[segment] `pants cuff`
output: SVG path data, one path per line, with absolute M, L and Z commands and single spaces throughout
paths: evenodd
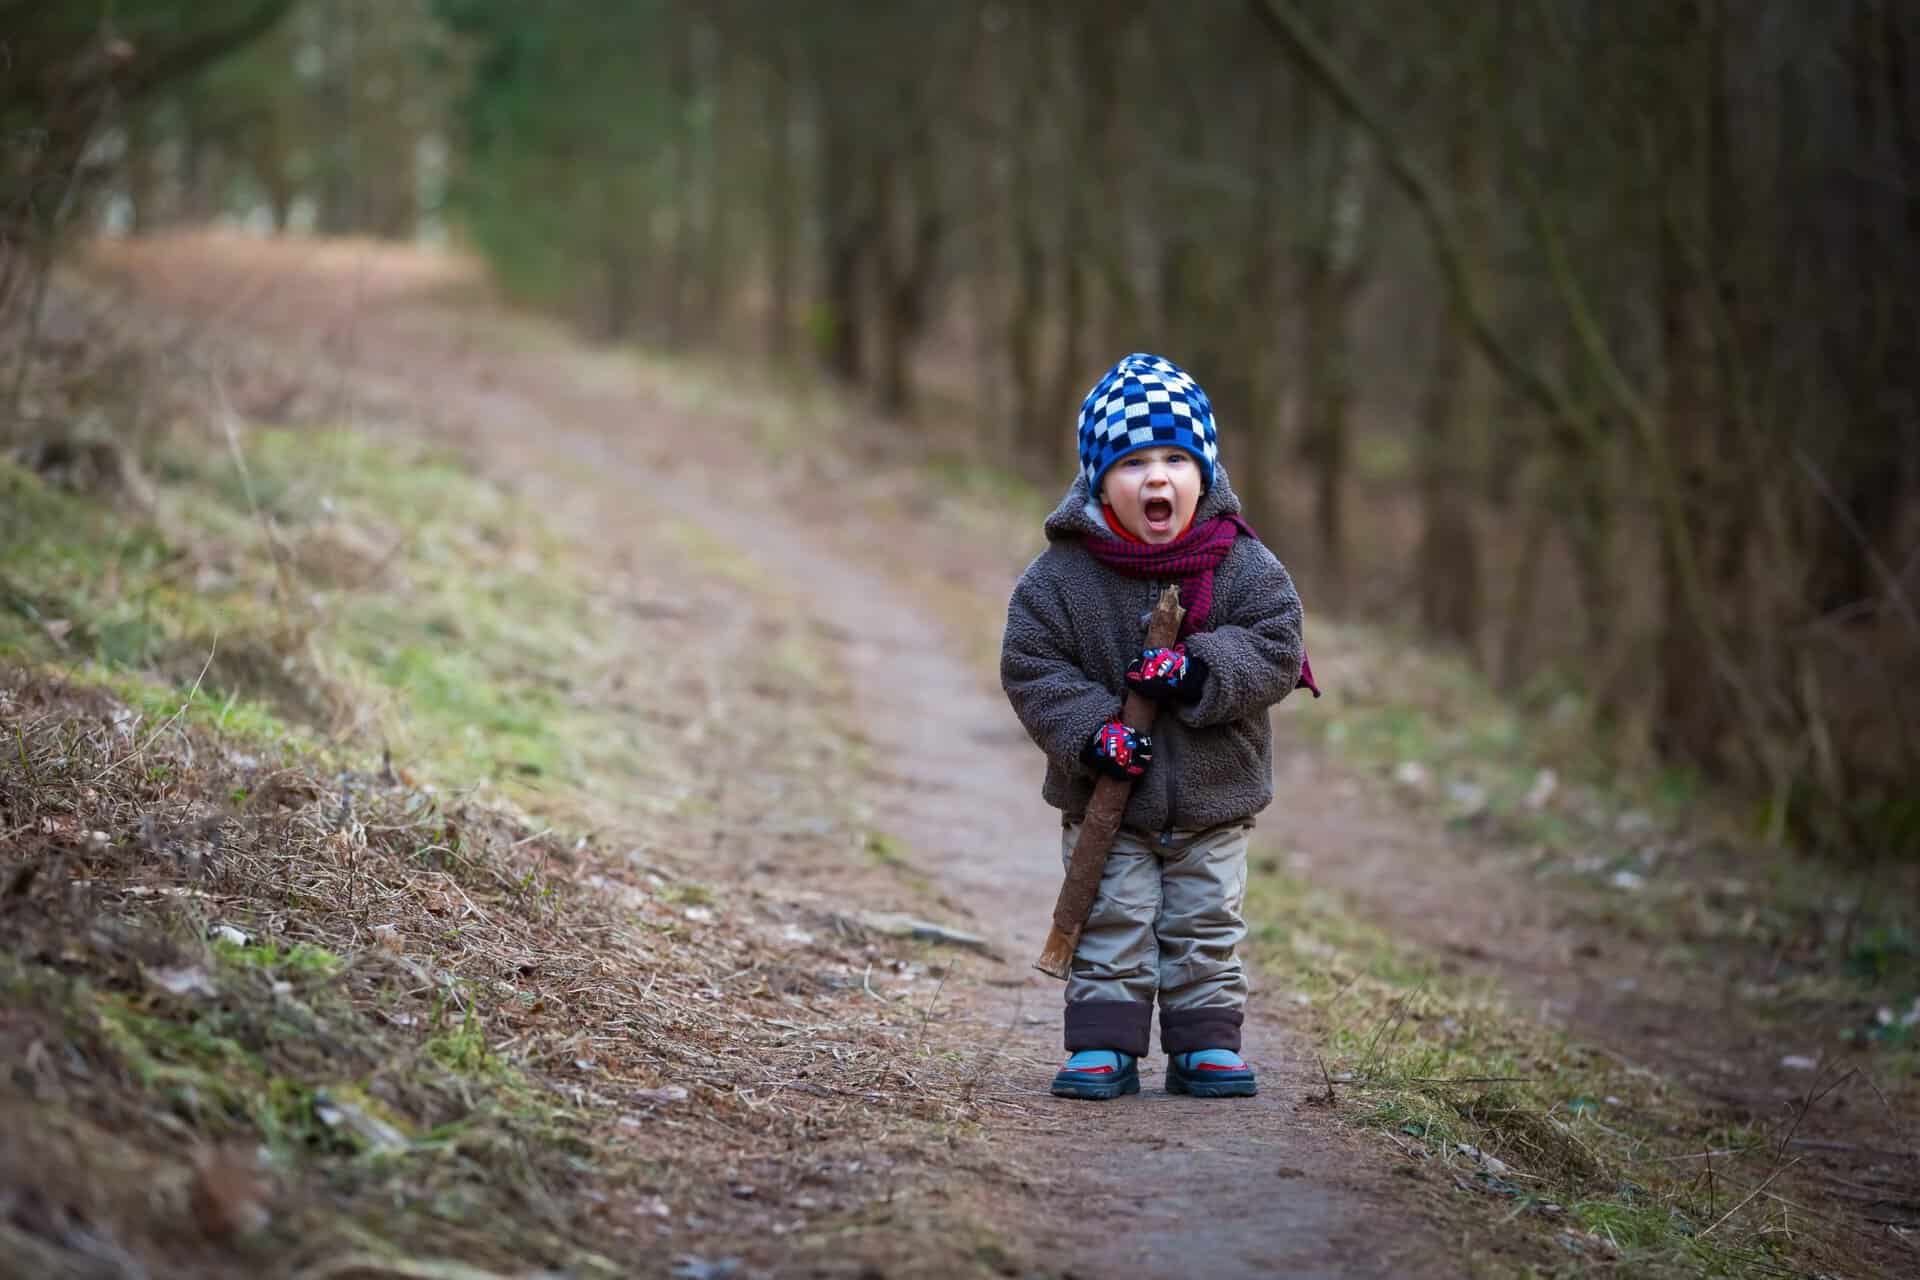
M 1216 1048 L 1239 1052 L 1242 1044 L 1241 1029 L 1244 1015 L 1242 1010 L 1230 1008 L 1204 1008 L 1173 1010 L 1162 1008 L 1160 1015 L 1162 1048 L 1169 1054 L 1185 1053 Z
M 1069 1053 L 1095 1049 L 1113 1050 L 1138 1057 L 1148 1054 L 1153 1007 L 1150 1003 L 1129 1001 L 1085 1001 L 1067 1004 L 1065 1011 L 1065 1047 Z

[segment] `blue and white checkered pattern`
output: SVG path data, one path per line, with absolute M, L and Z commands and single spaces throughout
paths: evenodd
M 1082 403 L 1079 422 L 1079 459 L 1091 492 L 1097 496 L 1104 473 L 1118 459 L 1139 449 L 1157 446 L 1179 447 L 1193 456 L 1201 468 L 1203 490 L 1212 486 L 1218 448 L 1210 399 L 1189 374 L 1164 357 L 1137 352 L 1120 360 L 1094 387 Z

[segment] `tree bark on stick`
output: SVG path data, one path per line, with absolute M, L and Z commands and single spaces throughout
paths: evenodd
M 1080 936 L 1094 901 L 1132 789 L 1132 782 L 1102 775 L 1089 802 L 1056 905 L 1046 943 L 1034 967 L 1054 978 L 1067 978 Z M 1166 586 L 1148 621 L 1145 643 L 1149 649 L 1174 645 L 1186 610 L 1180 605 L 1178 586 Z M 1136 691 L 1128 691 L 1121 716 L 1128 728 L 1143 732 L 1151 729 L 1157 706 Z

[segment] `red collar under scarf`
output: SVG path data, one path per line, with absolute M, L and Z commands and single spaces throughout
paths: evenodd
M 1118 537 L 1126 542 L 1137 545 L 1150 545 L 1136 535 L 1121 521 L 1113 507 L 1103 501 L 1101 507 L 1108 528 Z M 1193 527 L 1194 517 L 1190 516 L 1187 526 L 1182 531 L 1180 536 L 1184 537 Z

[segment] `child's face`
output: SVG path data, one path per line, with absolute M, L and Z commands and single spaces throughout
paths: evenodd
M 1177 538 L 1186 528 L 1197 507 L 1202 487 L 1200 468 L 1190 454 L 1175 447 L 1152 447 L 1129 453 L 1111 465 L 1102 478 L 1102 499 L 1132 534 L 1150 544 L 1164 544 Z

